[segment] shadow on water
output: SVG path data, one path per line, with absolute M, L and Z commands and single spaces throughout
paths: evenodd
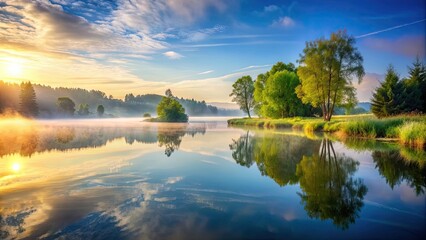
M 306 137 L 278 133 L 268 134 L 263 131 L 247 131 L 236 140 L 234 138 L 229 146 L 235 161 L 242 166 L 251 167 L 255 162 L 261 174 L 269 177 L 282 187 L 291 184 L 300 184 L 300 197 L 306 211 L 310 217 L 323 220 L 330 219 L 338 228 L 346 229 L 358 219 L 363 203 L 363 199 L 368 190 L 362 179 L 354 178 L 354 174 L 358 171 L 359 162 L 341 153 L 335 151 L 332 140 L 326 137 L 310 139 Z M 418 194 L 424 194 L 426 185 L 425 181 L 426 175 L 424 166 L 414 159 L 408 160 L 413 153 L 395 145 L 371 141 L 372 142 L 351 140 L 344 143 L 347 147 L 360 151 L 366 150 L 371 151 L 375 167 L 382 176 L 386 178 L 386 182 L 391 188 L 405 181 Z M 425 153 L 420 151 L 415 156 Z
M 62 126 L 58 127 L 40 126 L 36 128 L 28 126 L 13 127 L 8 129 L 2 129 L 0 133 L 0 157 L 7 155 L 19 153 L 22 156 L 30 156 L 36 153 L 55 150 L 64 151 L 75 149 L 96 148 L 104 146 L 115 139 L 124 138 L 126 143 L 130 145 L 136 143 L 153 144 L 158 143 L 159 147 L 165 147 L 165 155 L 170 156 L 174 151 L 179 149 L 182 139 L 185 135 L 189 135 L 193 137 L 197 134 L 205 134 L 206 130 L 205 124 L 195 124 L 191 125 L 183 124 L 156 124 L 137 128 L 121 127 L 86 127 Z

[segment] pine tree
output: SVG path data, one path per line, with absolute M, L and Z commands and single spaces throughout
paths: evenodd
M 378 117 L 385 117 L 398 114 L 403 112 L 403 107 L 405 103 L 403 96 L 403 84 L 399 81 L 399 77 L 393 66 L 389 66 L 386 75 L 385 80 L 373 95 L 372 104 L 372 112 Z
M 424 113 L 426 112 L 426 68 L 423 63 L 421 63 L 419 58 L 417 57 L 415 62 L 413 63 L 412 67 L 409 67 L 409 77 L 404 80 L 404 85 L 405 89 L 404 94 L 405 94 L 406 102 L 405 111 L 408 112 L 416 111 L 420 111 Z
M 36 100 L 36 94 L 31 82 L 24 82 L 20 85 L 21 89 L 19 98 L 20 100 L 19 106 L 20 112 L 21 114 L 28 117 L 34 117 L 38 116 L 39 112 L 38 107 Z

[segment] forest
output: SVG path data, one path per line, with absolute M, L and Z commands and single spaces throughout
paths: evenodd
M 47 118 L 68 117 L 96 117 L 100 116 L 109 117 L 127 117 L 138 116 L 142 117 L 144 113 L 155 114 L 156 108 L 163 96 L 154 94 L 141 94 L 135 95 L 132 93 L 126 94 L 124 99 L 118 99 L 99 90 L 89 90 L 78 88 L 66 88 L 62 87 L 54 88 L 50 86 L 35 84 L 28 82 L 20 84 L 4 82 L 0 80 L 0 113 L 5 112 L 18 112 L 23 115 L 29 117 Z M 240 116 L 242 111 L 236 110 L 221 109 L 208 104 L 204 101 L 199 101 L 192 99 L 186 99 L 173 96 L 185 109 L 187 114 L 191 116 Z

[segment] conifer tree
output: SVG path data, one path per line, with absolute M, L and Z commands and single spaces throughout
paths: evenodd
M 19 105 L 19 109 L 21 114 L 28 117 L 34 117 L 38 116 L 39 112 L 38 107 L 36 100 L 36 94 L 31 82 L 24 82 L 19 86 L 21 87 L 19 99 L 20 100 Z

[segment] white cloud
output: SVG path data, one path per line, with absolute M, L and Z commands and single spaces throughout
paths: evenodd
M 206 71 L 198 73 L 198 75 L 203 75 L 208 74 L 214 72 L 214 70 L 210 70 Z
M 208 28 L 202 29 L 199 30 L 186 33 L 181 33 L 181 34 L 185 39 L 186 42 L 194 42 L 201 41 L 206 39 L 211 35 L 215 33 L 222 32 L 225 28 L 226 27 L 219 25 L 217 25 L 212 28 Z
M 360 84 L 357 83 L 359 82 L 354 82 L 353 84 L 356 89 L 357 93 L 357 97 L 360 102 L 370 102 L 371 99 L 374 92 L 376 88 L 380 86 L 380 82 L 384 80 L 384 75 L 373 73 L 366 73 L 366 74 Z
M 184 57 L 184 56 L 176 52 L 172 51 L 169 51 L 165 52 L 162 54 L 170 59 L 179 59 Z
M 291 18 L 287 16 L 283 16 L 285 17 L 281 17 L 277 20 L 273 21 L 272 26 L 277 27 L 281 27 L 290 28 L 294 26 L 295 26 L 295 21 Z
M 264 12 L 271 12 L 280 11 L 281 9 L 281 8 L 275 5 L 269 5 L 264 7 Z
M 268 65 L 253 65 L 238 69 L 233 72 L 235 72 L 245 70 L 253 69 L 264 68 L 272 66 L 271 64 L 266 64 Z

